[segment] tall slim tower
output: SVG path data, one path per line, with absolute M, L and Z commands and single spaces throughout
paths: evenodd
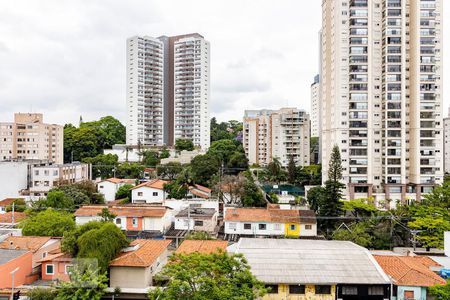
M 441 183 L 443 179 L 442 137 L 443 133 L 442 108 L 442 59 L 441 55 L 442 39 L 442 0 L 322 0 L 322 48 L 321 87 L 322 119 L 322 153 L 323 179 L 327 179 L 328 163 L 333 145 L 338 145 L 342 153 L 343 181 L 347 187 L 347 198 L 374 197 L 378 200 L 395 200 L 420 199 L 422 194 L 430 191 L 433 185 Z
M 195 145 L 205 149 L 209 148 L 210 134 L 209 107 L 210 89 L 210 43 L 197 33 L 169 37 L 161 36 L 157 38 L 147 37 L 134 37 L 127 40 L 127 103 L 128 113 L 127 136 L 127 144 L 135 145 L 139 142 L 145 145 L 174 145 L 176 139 L 181 138 L 191 139 Z
M 141 37 L 135 36 L 127 40 L 127 112 L 126 143 L 129 145 L 137 145 L 140 143 L 144 145 L 154 145 L 159 146 L 163 144 L 164 134 L 163 128 L 164 120 L 164 106 L 163 97 L 164 93 L 163 66 L 163 44 L 160 40 L 150 37 Z

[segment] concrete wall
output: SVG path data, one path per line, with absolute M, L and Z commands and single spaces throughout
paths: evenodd
M 393 300 L 405 300 L 405 291 L 413 291 L 414 293 L 414 299 L 417 300 L 426 300 L 427 298 L 427 291 L 425 287 L 402 286 L 398 286 L 397 293 L 397 298 L 393 297 Z
M 272 293 L 267 294 L 262 298 L 265 300 L 335 300 L 335 293 L 336 289 L 335 286 L 331 286 L 331 294 L 325 295 L 315 295 L 315 285 L 306 285 L 305 290 L 305 294 L 289 294 L 289 285 L 283 284 L 278 284 L 278 294 L 270 294 Z
M 0 199 L 19 197 L 20 196 L 19 191 L 28 188 L 28 163 L 24 162 L 0 162 L 0 182 L 5 183 L 7 182 L 9 184 L 3 184 L 0 190 Z
M 152 275 L 150 267 L 118 267 L 114 266 L 110 268 L 110 287 L 115 288 L 115 287 L 126 288 L 144 288 L 148 287 L 152 285 Z
M 119 185 L 108 181 L 102 181 L 98 183 L 97 188 L 98 192 L 102 194 L 104 197 L 106 202 L 107 201 L 114 201 L 115 199 L 115 195 L 119 187 Z
M 148 187 L 141 187 L 132 190 L 132 202 L 135 203 L 161 203 L 165 200 L 165 195 L 164 191 L 161 190 Z

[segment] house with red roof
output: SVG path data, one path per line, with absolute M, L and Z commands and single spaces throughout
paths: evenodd
M 229 242 L 222 240 L 184 240 L 179 247 L 174 253 L 181 254 L 186 254 L 184 255 L 190 254 L 196 252 L 204 254 L 208 254 L 220 251 L 221 250 L 225 252 Z
M 19 199 L 24 199 L 22 198 L 6 198 L 0 201 L 0 214 L 2 214 L 6 213 L 6 210 L 8 206 L 12 205 L 13 202 Z
M 1 214 L 0 215 L 0 225 L 15 225 L 19 223 L 19 222 L 23 220 L 27 217 L 26 213 L 22 212 L 9 212 Z
M 404 256 L 382 255 L 374 255 L 375 259 L 387 275 L 389 275 L 393 282 L 393 294 L 397 300 L 422 299 L 427 299 L 427 288 L 434 285 L 446 284 L 446 281 L 431 270 L 430 267 L 438 265 L 431 258 L 416 256 Z
M 115 196 L 117 192 L 120 188 L 121 187 L 128 184 L 134 186 L 136 182 L 136 179 L 126 179 L 112 178 L 108 178 L 97 183 L 97 189 L 99 193 L 103 194 L 104 197 L 106 202 L 113 201 L 115 200 Z
M 211 189 L 208 188 L 200 185 L 199 184 L 195 184 L 189 187 L 189 191 L 187 197 L 188 198 L 196 198 L 209 199 L 211 196 Z
M 162 233 L 166 232 L 170 227 L 172 222 L 171 219 L 172 216 L 171 209 L 164 206 L 153 206 L 145 204 L 122 204 L 118 205 L 84 205 L 75 212 L 75 217 L 76 223 L 81 225 L 94 220 L 101 220 L 100 214 L 105 207 L 108 211 L 116 216 L 113 221 L 117 226 L 123 230 L 130 231 L 154 231 Z
M 128 289 L 143 289 L 145 294 L 147 289 L 152 285 L 154 275 L 167 263 L 167 259 L 169 254 L 168 247 L 171 242 L 170 240 L 138 240 L 131 242 L 130 246 L 122 250 L 118 256 L 110 262 L 110 288 L 120 287 L 124 292 Z
M 42 280 L 51 281 L 59 280 L 62 281 L 70 281 L 69 275 L 70 269 L 73 265 L 73 258 L 70 254 L 62 252 L 60 248 L 58 248 L 51 252 L 45 257 L 40 260 L 41 266 L 41 276 Z
M 166 194 L 164 190 L 164 185 L 169 182 L 164 180 L 158 179 L 154 179 L 143 183 L 136 186 L 132 189 L 132 203 L 142 203 L 163 204 L 166 198 Z

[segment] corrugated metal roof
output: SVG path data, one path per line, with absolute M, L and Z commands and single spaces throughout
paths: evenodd
M 252 273 L 260 280 L 266 283 L 309 284 L 385 284 L 390 283 L 389 279 L 371 255 L 368 250 L 353 243 L 344 241 L 334 241 L 279 239 L 261 239 L 243 238 L 232 248 L 227 248 L 231 251 L 244 254 L 251 268 Z

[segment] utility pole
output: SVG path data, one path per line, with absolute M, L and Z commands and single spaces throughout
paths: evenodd
M 188 235 L 190 232 L 190 220 L 191 222 L 190 213 L 190 205 L 188 202 Z

